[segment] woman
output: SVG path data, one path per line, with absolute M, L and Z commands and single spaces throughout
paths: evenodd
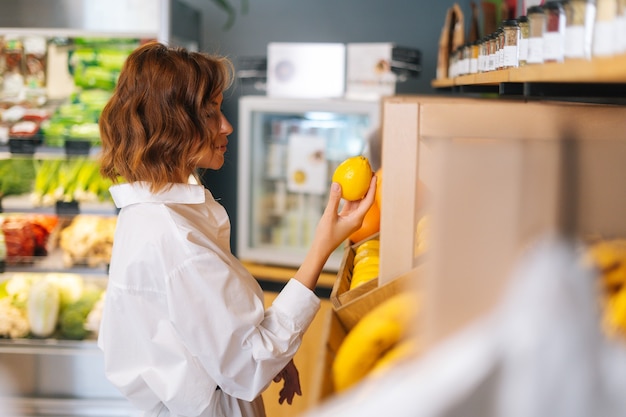
M 291 403 L 293 396 L 300 393 L 298 374 L 292 360 L 303 335 L 319 308 L 319 300 L 313 292 L 323 266 L 333 250 L 361 225 L 364 215 L 374 200 L 375 182 L 373 177 L 367 197 L 358 202 L 346 202 L 339 212 L 341 186 L 332 183 L 327 206 L 318 225 L 311 247 L 301 266 L 270 307 L 265 310 L 262 290 L 256 281 L 230 251 L 230 224 L 226 211 L 199 182 L 188 181 L 200 169 L 221 169 L 232 127 L 221 112 L 223 93 L 232 83 L 233 67 L 227 59 L 151 43 L 140 47 L 129 56 L 122 71 L 114 94 L 102 112 L 100 123 L 102 142 L 102 174 L 117 183 L 110 189 L 114 200 L 120 209 L 114 243 L 106 301 L 99 337 L 99 345 L 104 352 L 106 376 L 145 416 L 265 416 L 261 394 L 272 381 L 285 381 L 278 401 Z

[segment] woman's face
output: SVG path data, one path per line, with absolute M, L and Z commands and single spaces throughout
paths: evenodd
M 233 128 L 222 112 L 221 107 L 223 99 L 223 95 L 221 93 L 213 104 L 218 110 L 216 117 L 220 117 L 219 124 L 219 132 L 215 138 L 215 142 L 212 151 L 201 158 L 198 164 L 198 168 L 217 170 L 221 168 L 225 161 L 224 155 L 227 151 L 228 137 L 233 131 Z

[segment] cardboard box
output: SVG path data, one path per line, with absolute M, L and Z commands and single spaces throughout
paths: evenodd
M 345 92 L 346 46 L 341 43 L 289 43 L 276 42 L 268 44 L 267 95 L 273 97 L 310 98 L 334 98 L 343 97 Z

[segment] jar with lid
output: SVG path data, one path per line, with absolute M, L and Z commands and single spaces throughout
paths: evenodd
M 543 5 L 545 15 L 545 19 L 543 35 L 543 62 L 562 62 L 564 59 L 565 37 L 565 11 L 562 2 L 558 1 L 549 1 Z
M 488 34 L 487 37 L 487 55 L 486 66 L 485 68 L 486 72 L 493 71 L 495 67 L 495 39 L 494 34 Z
M 499 27 L 496 33 L 496 58 L 495 65 L 496 65 L 495 69 L 497 70 L 502 69 L 503 65 L 504 57 L 504 32 L 502 27 Z
M 533 6 L 528 8 L 527 15 L 529 22 L 529 37 L 528 41 L 527 64 L 538 64 L 543 63 L 543 34 L 545 18 L 544 9 L 540 6 Z
M 515 68 L 519 66 L 519 60 L 518 43 L 520 35 L 520 30 L 518 22 L 516 19 L 511 19 L 503 21 L 503 38 L 504 44 L 502 49 L 503 59 L 502 68 Z
M 566 59 L 571 58 L 591 58 L 592 50 L 593 28 L 595 19 L 596 9 L 595 0 L 568 0 L 563 3 L 566 17 L 565 42 L 564 54 Z
M 470 60 L 469 72 L 470 74 L 474 74 L 478 72 L 478 61 L 480 44 L 480 40 L 476 40 L 470 44 L 471 53 Z
M 487 57 L 487 42 L 486 37 L 480 38 L 479 45 L 478 68 L 478 72 L 485 72 L 485 64 Z
M 527 64 L 528 48 L 528 42 L 530 34 L 529 21 L 527 16 L 519 16 L 518 19 L 518 23 L 520 30 L 520 36 L 518 42 L 518 56 L 519 66 L 523 66 Z
M 462 52 L 462 74 L 465 75 L 470 73 L 470 65 L 472 54 L 472 45 L 469 41 L 463 45 Z
M 592 51 L 593 56 L 610 56 L 616 53 L 617 49 L 616 34 L 618 4 L 617 0 L 597 0 L 596 7 L 596 15 L 593 38 Z

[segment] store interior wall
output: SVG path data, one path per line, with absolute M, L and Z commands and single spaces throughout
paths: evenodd
M 416 78 L 397 85 L 396 93 L 425 94 L 434 92 L 430 84 L 435 75 L 439 39 L 447 10 L 454 2 L 427 0 L 317 0 L 313 1 L 275 0 L 248 0 L 248 13 L 240 14 L 242 0 L 229 0 L 238 10 L 234 23 L 230 29 L 224 29 L 228 15 L 211 0 L 182 0 L 190 5 L 202 10 L 203 17 L 201 50 L 229 56 L 236 65 L 240 58 L 265 56 L 268 42 L 391 42 L 401 46 L 420 49 L 422 56 L 422 73 Z M 237 200 L 238 99 L 243 95 L 265 93 L 238 82 L 231 89 L 225 97 L 223 111 L 235 129 L 231 136 L 224 167 L 219 171 L 206 172 L 203 178 L 206 186 L 224 206 L 230 215 L 232 227 L 231 240 L 232 249 L 236 252 Z M 457 2 L 463 11 L 467 22 L 471 10 L 469 0 L 462 0 Z

